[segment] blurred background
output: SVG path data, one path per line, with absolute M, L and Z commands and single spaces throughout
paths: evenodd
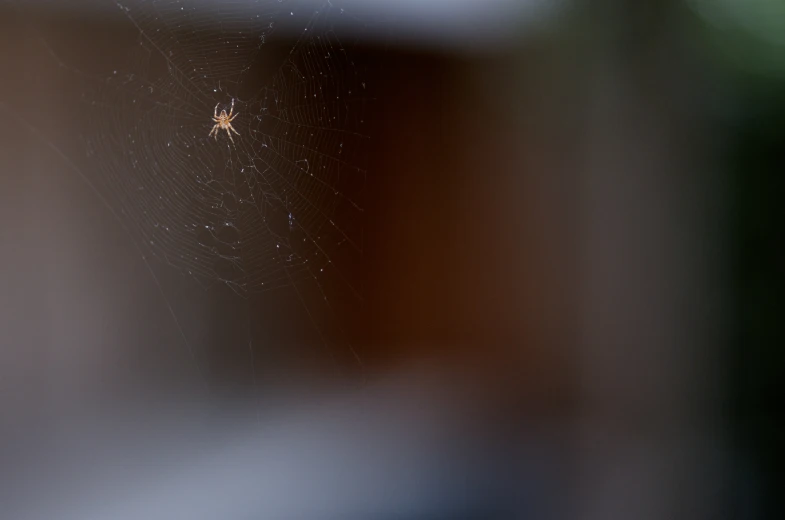
M 0 0 L 0 424 L 0 517 L 9 519 L 294 518 L 781 518 L 783 504 L 777 481 L 783 464 L 782 423 L 776 409 L 783 379 L 783 166 L 785 143 L 785 4 L 777 0 L 560 1 L 466 0 L 80 1 Z M 207 139 L 215 103 L 228 110 L 237 98 L 236 144 Z M 223 221 L 228 214 L 240 238 L 195 231 Z M 246 213 L 234 206 L 259 192 L 266 202 Z M 167 240 L 168 225 L 187 230 Z

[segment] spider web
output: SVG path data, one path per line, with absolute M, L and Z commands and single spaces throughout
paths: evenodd
M 98 131 L 85 142 L 90 154 L 100 164 L 106 187 L 132 224 L 134 232 L 154 256 L 204 282 L 222 282 L 240 293 L 271 289 L 307 278 L 318 283 L 325 270 L 351 283 L 333 259 L 345 248 L 348 256 L 362 254 L 361 194 L 366 172 L 358 162 L 366 137 L 363 132 L 364 85 L 336 33 L 319 29 L 332 14 L 329 2 L 311 14 L 300 38 L 263 87 L 256 89 L 255 63 L 280 14 L 280 3 L 251 1 L 209 3 L 162 0 L 118 4 L 141 34 L 128 71 L 118 71 L 97 91 L 90 126 Z M 209 138 L 214 107 L 229 112 L 233 99 L 236 118 L 231 125 L 241 134 L 231 141 L 222 129 L 214 140 Z
M 335 300 L 348 298 L 359 303 L 362 295 L 351 275 L 361 261 L 363 250 L 363 192 L 366 178 L 365 151 L 368 139 L 365 131 L 366 83 L 334 28 L 348 15 L 328 1 L 236 0 L 231 1 L 125 0 L 115 3 L 121 17 L 138 35 L 125 63 L 106 75 L 93 77 L 83 95 L 86 118 L 82 136 L 91 183 L 113 210 L 145 256 L 172 267 L 207 288 L 222 284 L 242 297 L 281 288 L 294 289 L 308 319 L 326 342 L 315 308 L 332 310 Z M 230 140 L 225 130 L 209 138 L 214 110 L 231 112 L 238 115 L 231 125 L 240 133 Z

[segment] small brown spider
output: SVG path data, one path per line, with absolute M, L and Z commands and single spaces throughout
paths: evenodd
M 216 140 L 217 140 L 219 130 L 226 130 L 233 144 L 233 139 L 231 133 L 232 132 L 239 136 L 240 135 L 233 127 L 231 123 L 239 114 L 239 112 L 233 116 L 234 100 L 233 98 L 230 111 L 228 115 L 225 110 L 222 110 L 219 116 L 217 109 L 220 103 L 217 104 L 214 111 L 214 115 L 213 119 L 216 123 L 208 136 L 209 137 L 214 135 Z

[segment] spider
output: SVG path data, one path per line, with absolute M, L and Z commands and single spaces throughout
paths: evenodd
M 231 132 L 234 132 L 237 136 L 241 135 L 232 127 L 231 122 L 240 114 L 238 113 L 233 115 L 234 103 L 234 99 L 232 99 L 231 109 L 228 115 L 225 110 L 222 110 L 219 116 L 217 109 L 220 103 L 215 106 L 213 121 L 216 123 L 208 136 L 209 137 L 214 135 L 216 140 L 217 140 L 219 130 L 226 130 L 233 144 L 234 144 Z

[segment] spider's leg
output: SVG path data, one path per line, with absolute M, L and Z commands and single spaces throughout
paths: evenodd
M 234 142 L 231 134 L 229 130 L 229 128 L 226 129 L 226 130 L 232 143 L 233 145 L 234 143 Z
M 214 115 L 217 119 L 218 116 L 218 114 L 217 110 L 220 103 L 217 103 L 214 110 Z
M 218 126 L 217 124 L 213 126 L 213 127 L 208 135 L 208 137 L 211 137 L 216 130 Z
M 237 135 L 239 136 L 240 135 L 239 132 L 236 131 L 230 123 L 228 126 L 229 129 Z
M 228 116 L 231 119 L 234 107 L 234 98 L 233 98 L 231 103 L 231 107 L 230 112 Z
M 228 120 L 230 122 L 239 115 L 239 112 L 236 114 Z

